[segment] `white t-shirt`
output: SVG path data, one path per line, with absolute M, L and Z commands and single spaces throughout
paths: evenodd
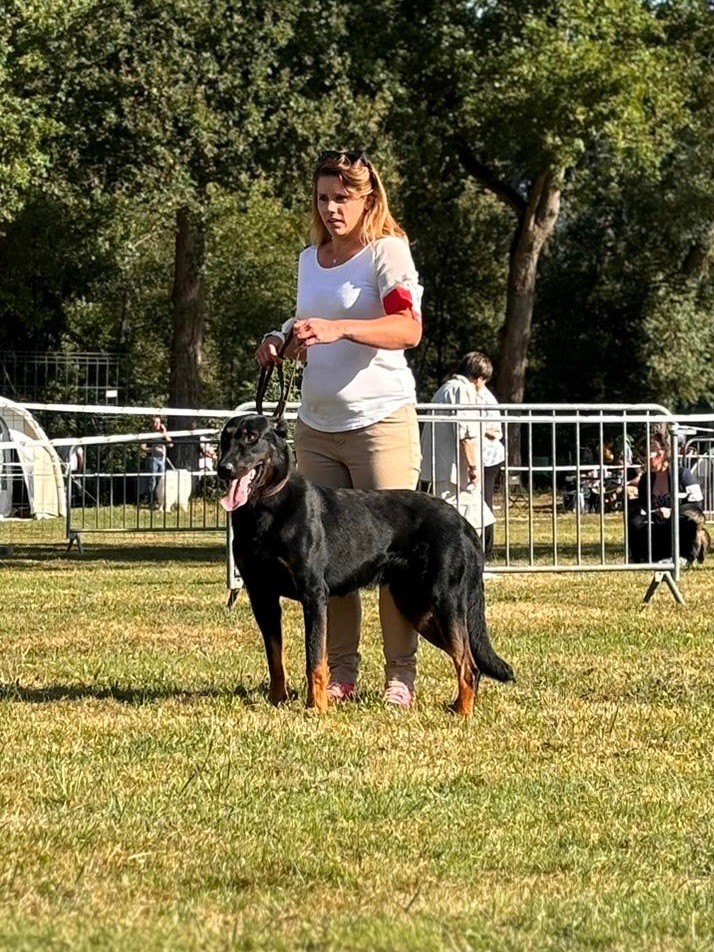
M 459 441 L 468 439 L 479 440 L 481 428 L 478 421 L 461 419 L 452 424 L 442 421 L 433 423 L 425 422 L 421 437 L 422 461 L 420 477 L 422 481 L 448 482 L 454 486 L 459 485 L 465 488 L 468 484 L 468 475 L 466 461 Z M 443 404 L 456 409 L 434 407 L 437 414 L 442 415 L 453 412 L 459 407 L 472 407 L 477 401 L 477 392 L 473 383 L 467 377 L 455 375 L 438 389 L 432 398 L 431 403 L 436 405 Z
M 482 461 L 484 466 L 500 465 L 505 460 L 505 449 L 502 441 L 503 431 L 500 421 L 502 416 L 495 410 L 490 410 L 483 414 L 494 420 L 494 423 L 488 423 L 484 425 L 484 429 L 497 433 L 497 437 L 489 438 L 484 435 L 482 443 Z M 487 387 L 483 386 L 477 393 L 476 404 L 498 407 L 498 400 Z
M 302 402 L 297 414 L 308 426 L 323 432 L 349 431 L 370 425 L 384 419 L 403 406 L 416 403 L 415 382 L 402 350 L 386 350 L 345 340 L 309 347 L 302 383 Z M 371 243 L 344 264 L 329 268 L 322 267 L 317 260 L 317 248 L 311 245 L 301 253 L 299 260 L 296 319 L 317 318 L 331 320 L 348 320 L 370 319 L 386 315 L 384 301 L 391 292 L 400 289 L 416 314 L 420 316 L 422 292 L 408 243 L 399 237 L 388 236 Z

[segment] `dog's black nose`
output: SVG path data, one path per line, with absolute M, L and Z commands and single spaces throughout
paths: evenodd
M 224 480 L 230 480 L 233 478 L 234 468 L 230 462 L 219 461 L 217 468 L 218 477 Z

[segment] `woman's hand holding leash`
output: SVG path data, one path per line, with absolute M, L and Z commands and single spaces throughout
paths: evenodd
M 293 333 L 286 343 L 279 336 L 267 336 L 261 343 L 256 352 L 256 359 L 259 365 L 263 368 L 280 364 L 285 359 L 297 361 L 304 361 L 306 349 L 304 344 L 295 338 Z
M 296 339 L 295 335 L 293 334 L 283 352 L 283 357 L 290 360 L 304 362 L 306 357 L 306 347 L 300 340 Z
M 256 359 L 261 367 L 265 367 L 272 366 L 281 362 L 283 358 L 280 353 L 284 341 L 279 336 L 267 336 L 261 343 L 256 352 Z
M 269 382 L 275 367 L 276 368 L 280 386 L 280 395 L 272 418 L 276 421 L 282 420 L 291 389 L 296 367 L 296 362 L 304 353 L 304 344 L 295 340 L 292 325 L 285 336 L 282 332 L 277 332 L 266 335 L 256 352 L 256 359 L 261 368 L 256 394 L 256 413 L 263 414 L 263 403 Z M 292 368 L 286 386 L 282 365 L 285 358 L 293 360 Z

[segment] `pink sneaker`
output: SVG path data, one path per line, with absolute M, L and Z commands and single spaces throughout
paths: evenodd
M 400 708 L 408 708 L 412 705 L 414 698 L 414 692 L 409 689 L 403 682 L 396 680 L 390 680 L 384 694 L 384 702 L 388 705 Z
M 333 702 L 339 702 L 355 700 L 357 693 L 356 685 L 354 683 L 336 682 L 331 682 L 328 687 L 328 699 Z

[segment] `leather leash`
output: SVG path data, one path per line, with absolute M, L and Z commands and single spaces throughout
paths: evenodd
M 257 413 L 263 414 L 263 403 L 269 382 L 274 369 L 277 365 L 277 371 L 280 388 L 280 396 L 276 405 L 272 418 L 276 422 L 280 421 L 283 417 L 295 374 L 296 362 L 293 363 L 286 386 L 282 362 L 283 356 L 292 338 L 292 328 L 286 336 L 278 352 L 279 362 L 261 368 L 256 394 L 255 406 Z

